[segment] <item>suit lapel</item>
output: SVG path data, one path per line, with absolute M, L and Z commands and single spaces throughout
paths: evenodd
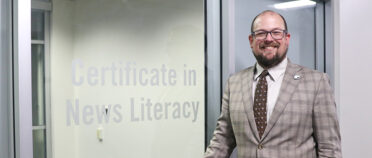
M 252 88 L 253 83 L 254 67 L 251 67 L 247 69 L 246 73 L 244 73 L 241 77 L 242 84 L 241 82 L 242 87 L 242 91 L 244 106 L 245 114 L 246 112 L 247 116 L 251 130 L 252 131 L 254 135 L 256 140 L 259 140 L 259 136 L 256 125 L 254 117 L 253 108 Z
M 284 110 L 287 104 L 288 104 L 292 97 L 292 95 L 295 91 L 300 80 L 303 79 L 303 75 L 300 73 L 301 67 L 297 65 L 293 64 L 288 60 L 288 63 L 283 79 L 277 100 L 275 106 L 264 133 L 262 137 L 262 139 L 264 139 L 273 127 L 277 121 Z M 299 78 L 297 77 L 300 76 Z

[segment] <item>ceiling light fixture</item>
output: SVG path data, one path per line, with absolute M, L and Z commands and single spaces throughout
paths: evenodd
M 295 8 L 310 7 L 314 7 L 316 4 L 316 2 L 309 0 L 298 0 L 294 1 L 281 3 L 275 4 L 272 6 L 277 9 L 288 9 Z

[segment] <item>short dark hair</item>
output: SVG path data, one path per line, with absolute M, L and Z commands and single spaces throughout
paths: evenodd
M 251 24 L 251 33 L 253 33 L 253 31 L 254 23 L 258 17 L 265 13 L 271 12 L 272 13 L 279 15 L 282 19 L 284 23 L 285 29 L 285 31 L 288 31 L 288 29 L 286 21 L 284 17 L 280 14 L 274 11 L 270 10 L 266 10 L 262 12 L 256 16 L 253 20 Z

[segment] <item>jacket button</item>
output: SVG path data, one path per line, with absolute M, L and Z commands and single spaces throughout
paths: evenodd
M 263 147 L 260 143 L 258 146 L 259 151 L 260 150 L 264 148 Z

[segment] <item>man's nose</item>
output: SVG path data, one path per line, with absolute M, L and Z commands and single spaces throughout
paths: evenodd
M 271 34 L 272 33 L 267 33 L 265 40 L 266 41 L 273 41 L 274 40 Z

